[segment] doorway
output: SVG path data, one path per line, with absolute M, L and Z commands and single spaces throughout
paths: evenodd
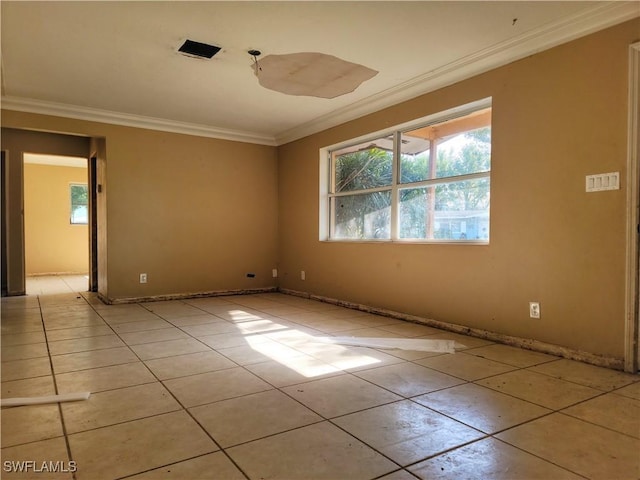
M 6 203 L 3 215 L 6 237 L 6 245 L 2 253 L 7 259 L 5 264 L 7 280 L 7 296 L 26 295 L 26 286 L 24 200 L 25 189 L 24 180 L 25 163 L 22 157 L 26 154 L 41 154 L 57 156 L 81 158 L 85 171 L 81 183 L 88 185 L 89 181 L 87 169 L 90 165 L 88 159 L 95 155 L 98 160 L 94 164 L 97 169 L 96 179 L 104 186 L 106 178 L 106 144 L 104 138 L 29 130 L 17 128 L 2 127 L 0 139 L 2 144 L 0 149 L 4 154 L 4 175 L 3 192 Z M 84 275 L 90 270 L 89 265 L 95 264 L 97 268 L 96 281 L 91 283 L 91 288 L 99 291 L 102 287 L 106 288 L 106 196 L 103 192 L 97 199 L 97 214 L 92 216 L 89 212 L 89 221 L 98 223 L 97 230 L 99 237 L 95 241 L 97 255 L 90 257 L 88 253 L 85 257 Z M 92 230 L 85 226 L 87 233 L 83 238 L 83 250 L 89 250 L 88 246 L 93 240 L 89 238 Z M 70 192 L 64 193 L 67 211 L 65 215 L 66 221 L 70 223 Z M 87 216 L 86 209 L 83 214 Z
M 52 289 L 64 291 L 70 288 L 80 291 L 89 291 L 89 189 L 88 158 L 53 155 L 24 153 L 23 158 L 24 198 L 24 224 L 26 291 L 28 295 L 36 295 Z

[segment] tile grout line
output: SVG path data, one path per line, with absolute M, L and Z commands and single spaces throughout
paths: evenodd
M 623 388 L 638 382 L 640 382 L 640 379 L 632 381 L 626 384 L 619 387 L 615 387 L 611 390 L 607 390 L 602 388 L 584 384 L 577 381 L 571 380 L 566 378 L 553 375 L 544 372 L 540 372 L 536 370 L 529 370 L 532 368 L 538 366 L 542 364 L 538 364 L 522 368 L 523 370 L 527 370 L 531 373 L 533 373 L 556 379 L 565 382 L 584 387 L 590 388 L 598 391 L 602 393 L 609 393 L 617 389 Z M 594 365 L 584 364 L 591 366 L 595 368 L 600 368 L 604 369 L 606 367 L 599 367 Z M 560 358 L 554 362 L 567 360 L 569 359 Z M 615 370 L 610 370 L 613 372 L 622 373 Z M 545 362 L 545 364 L 554 363 L 552 362 Z
M 408 470 L 404 467 L 401 468 L 385 474 L 383 474 L 372 479 L 373 480 L 382 480 L 389 475 L 392 475 L 398 473 L 405 472 L 413 478 L 418 479 L 416 480 L 421 480 L 420 477 L 419 477 L 412 472 Z
M 286 387 L 278 387 L 276 386 L 247 369 L 243 364 L 241 367 L 251 374 L 256 376 L 268 384 L 274 389 L 320 417 L 321 420 L 279 432 L 271 434 L 258 438 L 239 443 L 227 448 L 233 448 L 279 435 L 304 428 L 309 426 L 327 422 L 340 430 L 388 460 L 397 465 L 402 469 L 403 467 L 397 462 L 353 434 L 347 431 L 332 421 L 333 418 L 337 418 L 341 417 L 327 417 L 299 400 L 282 389 Z M 357 413 L 384 405 L 395 403 L 403 400 L 395 400 L 393 401 L 370 407 L 350 413 Z M 349 372 L 342 370 L 342 374 L 337 375 L 337 377 L 347 374 L 353 375 Z M 288 387 L 294 386 L 299 384 L 285 386 Z M 382 476 L 392 473 L 388 472 Z M 334 376 L 326 378 L 336 378 Z M 246 396 L 253 394 L 243 395 Z
M 540 407 L 556 412 L 600 397 L 611 392 L 598 389 L 582 384 L 534 371 L 529 369 L 531 366 L 520 367 L 512 365 L 515 368 L 512 370 L 471 380 L 466 380 L 451 374 L 435 369 L 433 370 L 453 376 L 467 382 L 492 391 L 509 396 L 518 400 L 527 402 Z M 551 378 L 583 387 L 591 388 L 598 391 L 599 394 L 579 401 L 574 404 L 568 405 L 559 409 L 552 408 L 548 406 L 537 403 L 531 400 L 518 397 L 508 392 L 496 389 L 476 383 L 479 381 L 514 373 L 515 372 L 536 373 Z M 445 387 L 436 391 L 444 390 L 453 387 Z M 420 365 L 430 369 L 424 365 Z
M 555 462 L 554 462 L 535 453 L 526 450 L 516 445 L 510 443 L 504 440 L 495 437 L 491 434 L 491 438 L 501 443 L 503 443 L 518 450 L 550 464 L 576 475 L 582 478 L 589 479 L 589 478 Z
M 55 369 L 54 370 L 53 360 L 50 349 L 46 326 L 40 296 L 37 296 L 42 322 L 42 327 L 43 327 L 51 371 L 51 376 L 53 381 L 55 394 L 59 394 Z M 74 460 L 73 459 L 64 416 L 61 402 L 57 403 L 63 436 L 68 457 L 70 462 Z M 72 479 L 77 479 L 75 469 L 71 469 Z
M 214 452 L 210 452 L 199 455 L 167 464 L 157 467 L 115 478 L 114 480 L 124 480 L 143 474 L 175 465 L 179 464 L 179 463 L 191 461 L 205 456 L 210 455 L 217 453 L 223 453 L 222 449 Z M 247 480 L 251 480 L 249 476 L 245 474 L 243 470 L 241 470 L 234 462 L 234 466 L 236 466 L 245 477 Z
M 602 428 L 617 434 L 626 436 L 634 440 L 640 440 L 640 436 L 633 437 L 633 435 L 610 428 L 604 425 L 598 424 L 591 421 L 568 414 L 561 410 L 557 410 L 559 411 L 554 412 L 569 418 L 575 420 L 589 424 L 596 427 Z M 564 409 L 571 408 L 576 405 L 570 406 Z M 598 398 L 602 396 L 602 395 L 598 396 L 593 398 Z

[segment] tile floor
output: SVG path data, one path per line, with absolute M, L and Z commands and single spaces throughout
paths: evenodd
M 31 295 L 52 294 L 80 292 L 88 290 L 88 284 L 89 280 L 88 275 L 41 275 L 37 276 L 28 276 L 26 279 L 26 291 L 27 295 Z
M 2 478 L 151 479 L 451 479 L 637 479 L 640 475 L 640 377 L 395 320 L 278 293 L 112 306 L 102 305 L 94 295 L 70 293 L 2 298 L 2 398 L 91 391 L 89 401 L 2 409 Z M 313 339 L 327 335 L 456 339 L 467 347 L 453 354 L 362 348 L 321 343 Z M 7 471 L 22 466 L 27 472 Z

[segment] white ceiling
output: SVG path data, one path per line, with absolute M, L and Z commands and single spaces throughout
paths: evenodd
M 64 156 L 41 154 L 23 153 L 23 160 L 25 164 L 33 164 L 55 166 L 62 166 L 80 168 L 88 168 L 88 159 L 86 158 Z
M 640 15 L 640 2 L 555 2 L 360 1 L 352 2 L 242 2 L 121 1 L 29 2 L 1 0 L 2 104 L 5 108 L 275 145 L 319 131 L 578 37 Z M 351 93 L 332 99 L 286 95 L 261 87 L 254 75 L 249 49 L 260 49 L 264 55 L 320 51 L 376 70 L 380 73 Z M 211 60 L 190 58 L 176 52 L 186 38 L 219 46 L 223 49 Z

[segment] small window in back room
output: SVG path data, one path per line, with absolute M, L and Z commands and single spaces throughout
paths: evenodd
M 71 202 L 70 217 L 70 224 L 88 224 L 88 186 L 85 184 L 70 184 L 70 198 Z

